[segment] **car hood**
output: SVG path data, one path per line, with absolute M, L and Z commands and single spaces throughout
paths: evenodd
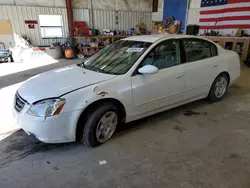
M 80 67 L 76 65 L 73 65 L 50 71 L 37 75 L 27 80 L 18 90 L 19 95 L 28 102 L 31 103 L 47 98 L 58 97 L 64 94 L 84 87 L 111 79 L 115 77 L 115 75 L 104 74 L 88 70 Z

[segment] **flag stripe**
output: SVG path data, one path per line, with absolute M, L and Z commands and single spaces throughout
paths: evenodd
M 231 8 L 246 7 L 250 7 L 250 2 L 246 2 L 248 3 L 243 3 L 227 4 L 218 6 L 214 6 L 202 7 L 200 9 L 201 11 L 212 10 L 219 10 L 227 8 Z
M 216 26 L 217 24 L 217 26 L 228 25 L 246 25 L 250 24 L 250 20 L 236 20 L 234 21 L 231 20 L 227 21 L 223 21 L 217 22 Z M 200 22 L 200 25 L 213 25 L 216 23 L 214 22 Z
M 214 26 L 209 25 L 211 26 L 204 26 L 206 25 L 200 26 L 201 31 L 202 30 L 211 29 L 220 29 L 218 30 L 223 29 L 240 29 L 238 28 L 245 29 L 250 29 L 250 24 L 246 25 L 228 25 Z
M 229 12 L 237 12 L 246 11 L 250 11 L 250 7 L 237 7 L 235 8 L 227 8 L 216 10 L 204 10 L 206 11 L 201 10 L 200 13 L 201 15 L 208 14 L 221 14 Z
M 200 16 L 199 20 L 200 24 L 200 30 L 208 29 L 227 30 L 233 30 L 241 28 L 244 29 L 250 29 L 250 0 L 201 0 Z
M 212 18 L 202 18 L 201 17 L 200 22 L 214 22 L 218 21 L 216 22 L 225 21 L 240 20 L 250 20 L 250 16 L 228 16 L 228 17 Z
M 250 11 L 246 12 L 237 12 L 229 13 L 231 12 L 227 13 L 219 14 L 214 14 L 200 15 L 200 19 L 203 18 L 219 18 L 223 17 L 238 16 L 250 16 Z
M 250 0 L 228 0 L 228 4 L 241 3 L 250 2 Z

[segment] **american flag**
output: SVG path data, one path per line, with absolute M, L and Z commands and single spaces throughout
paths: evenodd
M 212 29 L 219 30 L 224 29 L 222 30 L 229 29 L 250 29 L 250 0 L 201 0 L 200 17 L 199 21 L 200 23 L 200 28 L 201 30 Z M 216 22 L 216 26 L 214 26 L 215 24 Z

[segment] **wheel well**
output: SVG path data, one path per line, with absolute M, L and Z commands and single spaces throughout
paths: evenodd
M 125 122 L 126 115 L 126 111 L 124 106 L 119 100 L 111 98 L 107 98 L 105 99 L 101 99 L 92 103 L 85 108 L 81 114 L 78 120 L 76 130 L 76 140 L 79 140 L 81 135 L 81 133 L 84 127 L 83 124 L 83 122 L 86 122 L 88 115 L 92 112 L 98 107 L 107 103 L 110 103 L 115 105 L 118 109 L 118 110 L 120 117 L 120 122 L 123 123 Z
M 225 72 L 220 73 L 218 76 L 222 74 L 225 74 L 227 76 L 228 80 L 228 85 L 230 82 L 230 76 L 228 72 L 224 71 Z
M 225 74 L 227 76 L 228 80 L 228 84 L 230 84 L 230 76 L 228 72 L 224 71 L 225 72 L 222 72 L 219 74 L 218 75 L 214 80 L 211 86 L 210 85 L 210 89 L 208 95 L 208 97 L 210 93 L 213 85 L 215 81 L 220 75 Z

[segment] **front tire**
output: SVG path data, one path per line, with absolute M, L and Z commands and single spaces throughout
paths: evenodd
M 7 62 L 10 63 L 12 62 L 11 57 L 8 57 Z
M 229 83 L 229 79 L 227 75 L 223 73 L 218 76 L 217 77 L 214 81 L 211 88 L 208 96 L 208 100 L 212 102 L 217 102 L 223 99 L 225 96 L 227 92 Z
M 118 112 L 117 107 L 113 105 L 108 103 L 101 106 L 99 106 L 89 115 L 85 125 L 83 129 L 82 138 L 83 139 L 81 139 L 83 143 L 90 147 L 95 147 L 108 141 L 113 135 L 116 129 L 119 122 L 119 116 Z

